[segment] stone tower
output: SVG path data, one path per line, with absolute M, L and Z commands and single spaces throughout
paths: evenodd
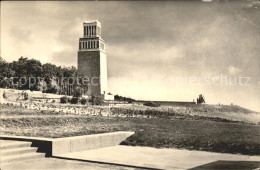
M 79 39 L 78 63 L 78 69 L 79 73 L 80 73 L 89 80 L 87 95 L 93 96 L 97 96 L 105 94 L 107 91 L 107 59 L 105 49 L 105 43 L 103 39 L 101 37 L 101 23 L 98 21 L 88 21 L 83 23 L 84 34 L 83 37 Z

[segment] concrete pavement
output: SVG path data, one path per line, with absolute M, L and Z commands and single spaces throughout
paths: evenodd
M 214 153 L 202 151 L 192 151 L 176 149 L 159 149 L 148 147 L 141 147 L 137 146 L 135 147 L 118 145 L 120 146 L 115 146 L 96 149 L 78 152 L 75 152 L 59 155 L 59 158 L 48 157 L 44 158 L 37 158 L 30 160 L 19 161 L 8 164 L 0 168 L 4 170 L 19 169 L 41 169 L 45 170 L 54 169 L 99 169 L 142 169 L 146 168 L 163 169 L 188 169 L 192 168 L 203 169 L 203 167 L 213 169 L 211 163 L 215 167 L 223 167 L 217 169 L 227 169 L 227 167 L 234 167 L 235 164 L 238 169 L 256 169 L 260 160 L 260 156 L 251 156 L 231 154 Z M 239 162 L 243 166 L 240 168 Z M 233 164 L 228 163 L 233 161 Z
M 70 153 L 59 155 L 60 159 L 61 158 L 76 160 L 81 160 L 112 164 L 119 165 L 132 166 L 143 168 L 168 169 L 189 169 L 221 160 L 229 161 L 255 161 L 260 162 L 260 156 L 252 156 L 232 154 L 228 154 L 216 153 L 201 151 L 194 151 L 175 149 L 159 149 L 148 147 L 140 147 L 124 146 L 120 145 L 118 146 L 108 147 L 85 151 L 79 152 Z
M 53 158 L 50 157 L 46 158 L 41 158 L 30 160 L 15 162 L 11 164 L 6 165 L 3 167 L 1 167 L 1 170 L 33 170 L 37 169 L 44 170 L 58 170 L 56 169 L 65 170 L 74 170 L 78 169 L 97 170 L 105 170 L 109 169 L 114 170 L 132 170 L 133 168 L 122 167 L 113 165 L 102 164 L 85 162 L 80 161 L 68 160 Z

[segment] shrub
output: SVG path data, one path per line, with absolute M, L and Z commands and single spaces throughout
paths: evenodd
M 74 92 L 73 97 L 82 97 L 83 92 L 83 88 L 82 88 L 78 86 L 74 88 Z
M 24 96 L 24 100 L 28 100 L 29 98 L 29 96 L 27 92 L 26 92 L 22 95 Z
M 93 105 L 101 105 L 102 101 L 101 97 L 97 96 L 92 96 L 90 100 L 89 100 L 92 104 Z
M 153 102 L 147 102 L 142 105 L 153 107 L 159 107 L 161 105 Z
M 197 104 L 200 104 L 205 103 L 205 99 L 203 95 L 201 93 L 197 99 Z
M 6 99 L 7 99 L 7 96 L 5 92 L 3 94 L 3 98 Z
M 67 96 L 64 96 L 60 98 L 60 103 L 67 103 L 68 101 L 68 100 Z
M 71 104 L 78 104 L 79 100 L 79 98 L 75 97 L 73 97 L 70 101 Z
M 86 98 L 82 98 L 80 101 L 82 105 L 85 105 L 87 103 L 87 99 Z

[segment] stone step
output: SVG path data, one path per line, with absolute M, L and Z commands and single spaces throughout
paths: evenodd
M 45 157 L 45 153 L 21 153 L 23 154 L 15 155 L 10 155 L 2 157 L 1 156 L 0 162 L 1 160 L 1 164 L 9 163 L 15 161 L 23 161 L 29 159 L 38 158 Z
M 25 153 L 36 153 L 37 149 L 36 147 L 23 147 L 19 148 L 15 148 L 5 149 L 0 151 L 0 156 L 2 157 L 10 155 L 17 155 Z
M 2 152 L 3 150 L 8 149 L 19 148 L 24 147 L 30 147 L 32 144 L 32 142 L 18 141 L 2 140 L 0 140 L 0 148 Z

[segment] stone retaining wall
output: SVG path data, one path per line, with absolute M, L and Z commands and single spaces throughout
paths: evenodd
M 120 132 L 116 132 L 99 134 L 80 136 L 72 137 L 60 138 L 52 141 L 52 156 L 58 156 L 65 153 L 81 151 L 106 147 L 118 145 L 129 137 L 135 133 L 133 132 L 122 131 Z

